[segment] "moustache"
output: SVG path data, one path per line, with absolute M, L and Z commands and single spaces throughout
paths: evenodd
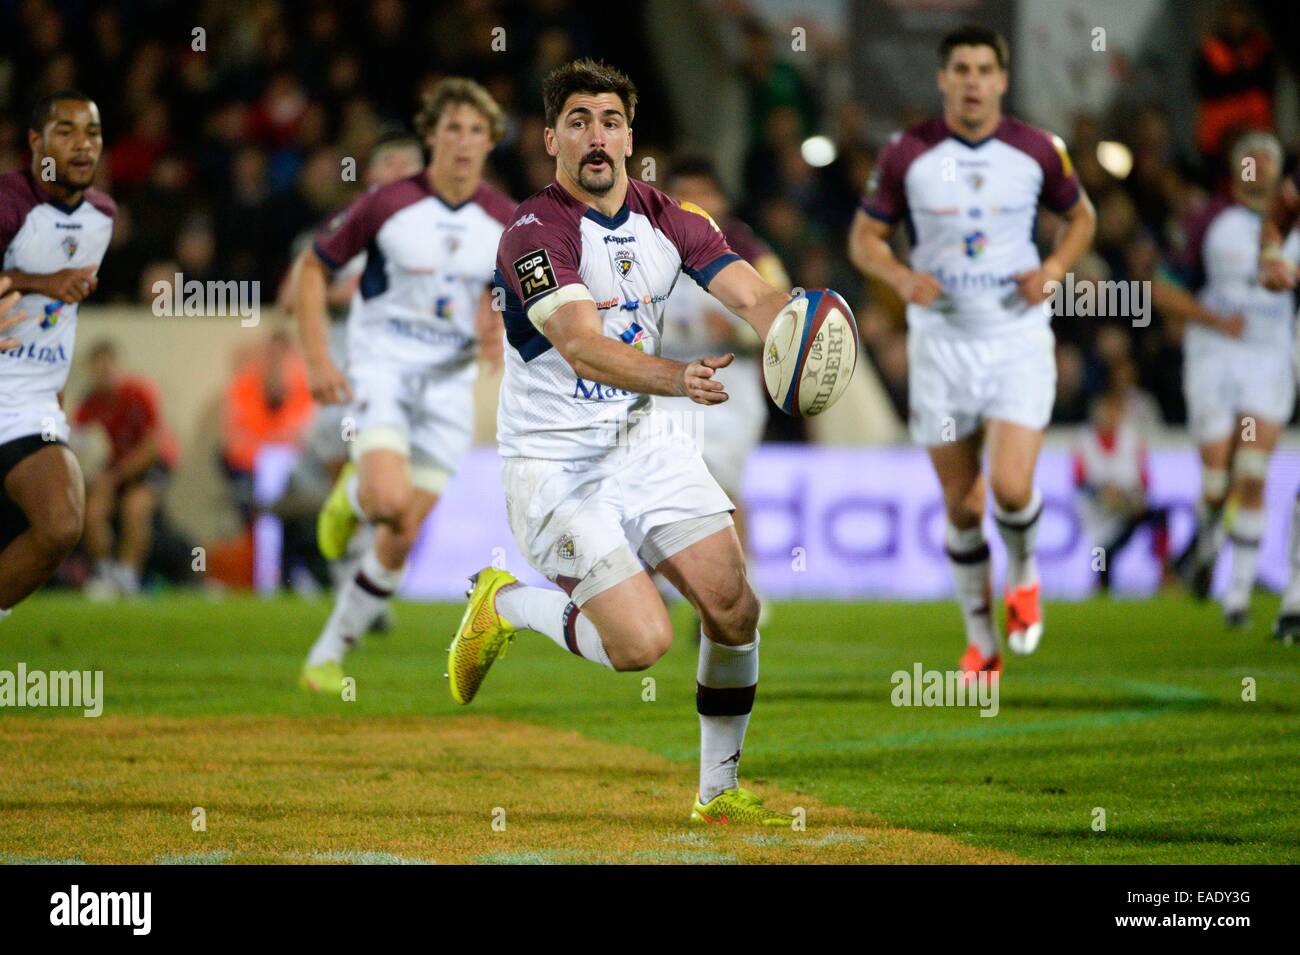
M 582 165 L 585 165 L 595 161 L 603 161 L 612 167 L 612 161 L 610 157 L 602 151 L 590 154 L 583 159 Z

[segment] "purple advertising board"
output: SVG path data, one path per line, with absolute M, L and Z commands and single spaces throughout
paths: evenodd
M 938 485 L 924 452 L 915 448 L 841 448 L 776 444 L 763 446 L 750 457 L 745 474 L 744 503 L 749 527 L 752 577 L 762 595 L 775 599 L 949 599 L 951 592 L 950 572 L 944 553 L 944 518 Z M 522 559 L 507 526 L 496 451 L 478 447 L 471 452 L 423 530 L 412 556 L 401 594 L 411 600 L 441 600 L 462 598 L 469 573 L 489 564 L 504 567 L 529 582 L 544 582 Z M 1062 450 L 1046 450 L 1040 461 L 1037 478 L 1045 500 L 1037 546 L 1045 596 L 1075 600 L 1094 592 L 1093 547 L 1078 513 L 1069 454 Z M 1300 476 L 1300 453 L 1288 450 L 1274 455 L 1267 490 L 1269 520 L 1260 561 L 1260 582 L 1273 590 L 1285 586 L 1290 517 Z M 1196 457 L 1190 449 L 1152 449 L 1150 503 L 1170 508 L 1171 549 L 1176 554 L 1191 536 L 1193 504 L 1201 482 Z M 1113 590 L 1119 595 L 1149 595 L 1158 585 L 1159 571 L 1145 529 L 1118 555 L 1110 555 Z M 277 578 L 278 536 L 273 526 L 259 529 L 257 578 L 262 589 L 272 588 Z M 1000 579 L 1004 555 L 991 520 L 986 529 L 994 556 L 995 579 Z M 271 497 L 280 480 L 264 472 L 258 480 Z M 1216 574 L 1216 591 L 1224 585 L 1229 544 Z M 266 469 L 280 471 L 288 462 L 280 455 L 268 457 Z

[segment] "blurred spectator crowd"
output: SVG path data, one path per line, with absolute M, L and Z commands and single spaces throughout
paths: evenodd
M 658 84 L 644 29 L 625 21 L 646 15 L 637 3 L 616 17 L 589 17 L 575 0 L 471 0 L 427 5 L 386 0 L 341 4 L 316 0 L 103 3 L 21 0 L 0 7 L 0 107 L 0 169 L 26 164 L 26 109 L 41 93 L 76 87 L 98 99 L 107 132 L 100 184 L 118 200 L 120 215 L 100 279 L 98 302 L 150 302 L 154 281 L 180 271 L 189 279 L 255 280 L 274 290 L 288 268 L 295 242 L 363 189 L 362 175 L 346 180 L 347 159 L 360 171 L 375 141 L 395 127 L 408 127 L 421 91 L 444 75 L 468 75 L 484 83 L 510 116 L 507 135 L 490 160 L 493 178 L 510 194 L 522 199 L 551 181 L 554 163 L 542 152 L 541 81 L 551 67 L 579 55 L 607 55 L 639 82 L 645 104 L 637 117 L 637 155 L 673 155 L 675 126 L 667 96 L 646 95 Z M 906 359 L 902 306 L 889 288 L 867 287 L 846 260 L 845 239 L 875 155 L 890 131 L 873 127 L 865 104 L 821 97 L 817 57 L 795 63 L 783 50 L 780 30 L 737 0 L 706 4 L 739 37 L 733 67 L 748 95 L 747 148 L 734 208 L 778 251 L 797 286 L 843 289 L 857 311 L 868 353 L 899 416 L 906 418 Z M 1181 149 L 1167 113 L 1158 103 L 1124 117 L 1122 128 L 1104 130 L 1098 119 L 1082 115 L 1063 135 L 1100 216 L 1095 249 L 1076 270 L 1076 278 L 1150 280 L 1160 260 L 1178 253 L 1182 223 L 1220 184 L 1219 158 L 1234 127 L 1270 124 L 1277 65 L 1269 40 L 1242 5 L 1233 4 L 1200 46 L 1194 81 L 1202 102 L 1194 146 Z M 1153 423 L 1182 421 L 1180 332 L 1157 317 L 1147 329 L 1125 320 L 1057 320 L 1059 382 L 1057 421 L 1082 422 L 1091 397 L 1116 380 L 1130 386 L 1135 410 Z M 1101 140 L 1120 140 L 1131 152 L 1131 171 L 1122 177 L 1102 166 L 1097 153 Z M 834 160 L 816 167 L 805 160 L 804 142 L 817 131 L 835 144 Z M 831 38 L 831 58 L 847 55 Z

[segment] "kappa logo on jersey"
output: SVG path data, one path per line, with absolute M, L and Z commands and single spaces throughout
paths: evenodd
M 543 248 L 527 253 L 514 261 L 513 266 L 519 281 L 523 300 L 526 302 L 544 293 L 554 290 L 557 284 L 547 251 Z
M 533 213 L 528 213 L 517 220 L 511 225 L 507 231 L 513 230 L 515 228 L 524 225 L 533 224 L 542 225 L 542 222 L 538 216 Z
M 684 210 L 701 216 L 709 222 L 715 232 L 721 232 L 719 227 L 707 211 L 692 202 L 686 201 L 679 205 Z
M 60 301 L 56 301 L 48 303 L 44 306 L 43 317 L 38 326 L 45 331 L 53 327 L 58 323 L 64 303 Z
M 67 255 L 68 259 L 72 259 L 79 247 L 76 236 L 67 236 L 61 241 L 61 246 Z
M 963 237 L 964 247 L 966 256 L 973 259 L 978 257 L 986 250 L 988 242 L 987 235 L 983 232 L 978 230 Z
M 614 255 L 615 265 L 620 275 L 625 277 L 630 273 L 636 261 L 633 253 L 629 250 L 621 249 Z

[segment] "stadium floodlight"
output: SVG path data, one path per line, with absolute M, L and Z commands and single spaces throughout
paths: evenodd
M 837 154 L 835 143 L 828 137 L 820 134 L 806 138 L 801 145 L 801 155 L 805 162 L 814 167 L 824 167 L 834 162 Z
M 1100 141 L 1097 146 L 1097 160 L 1104 169 L 1113 176 L 1119 179 L 1125 179 L 1130 174 L 1133 164 L 1133 158 L 1131 150 L 1125 144 L 1115 141 Z

